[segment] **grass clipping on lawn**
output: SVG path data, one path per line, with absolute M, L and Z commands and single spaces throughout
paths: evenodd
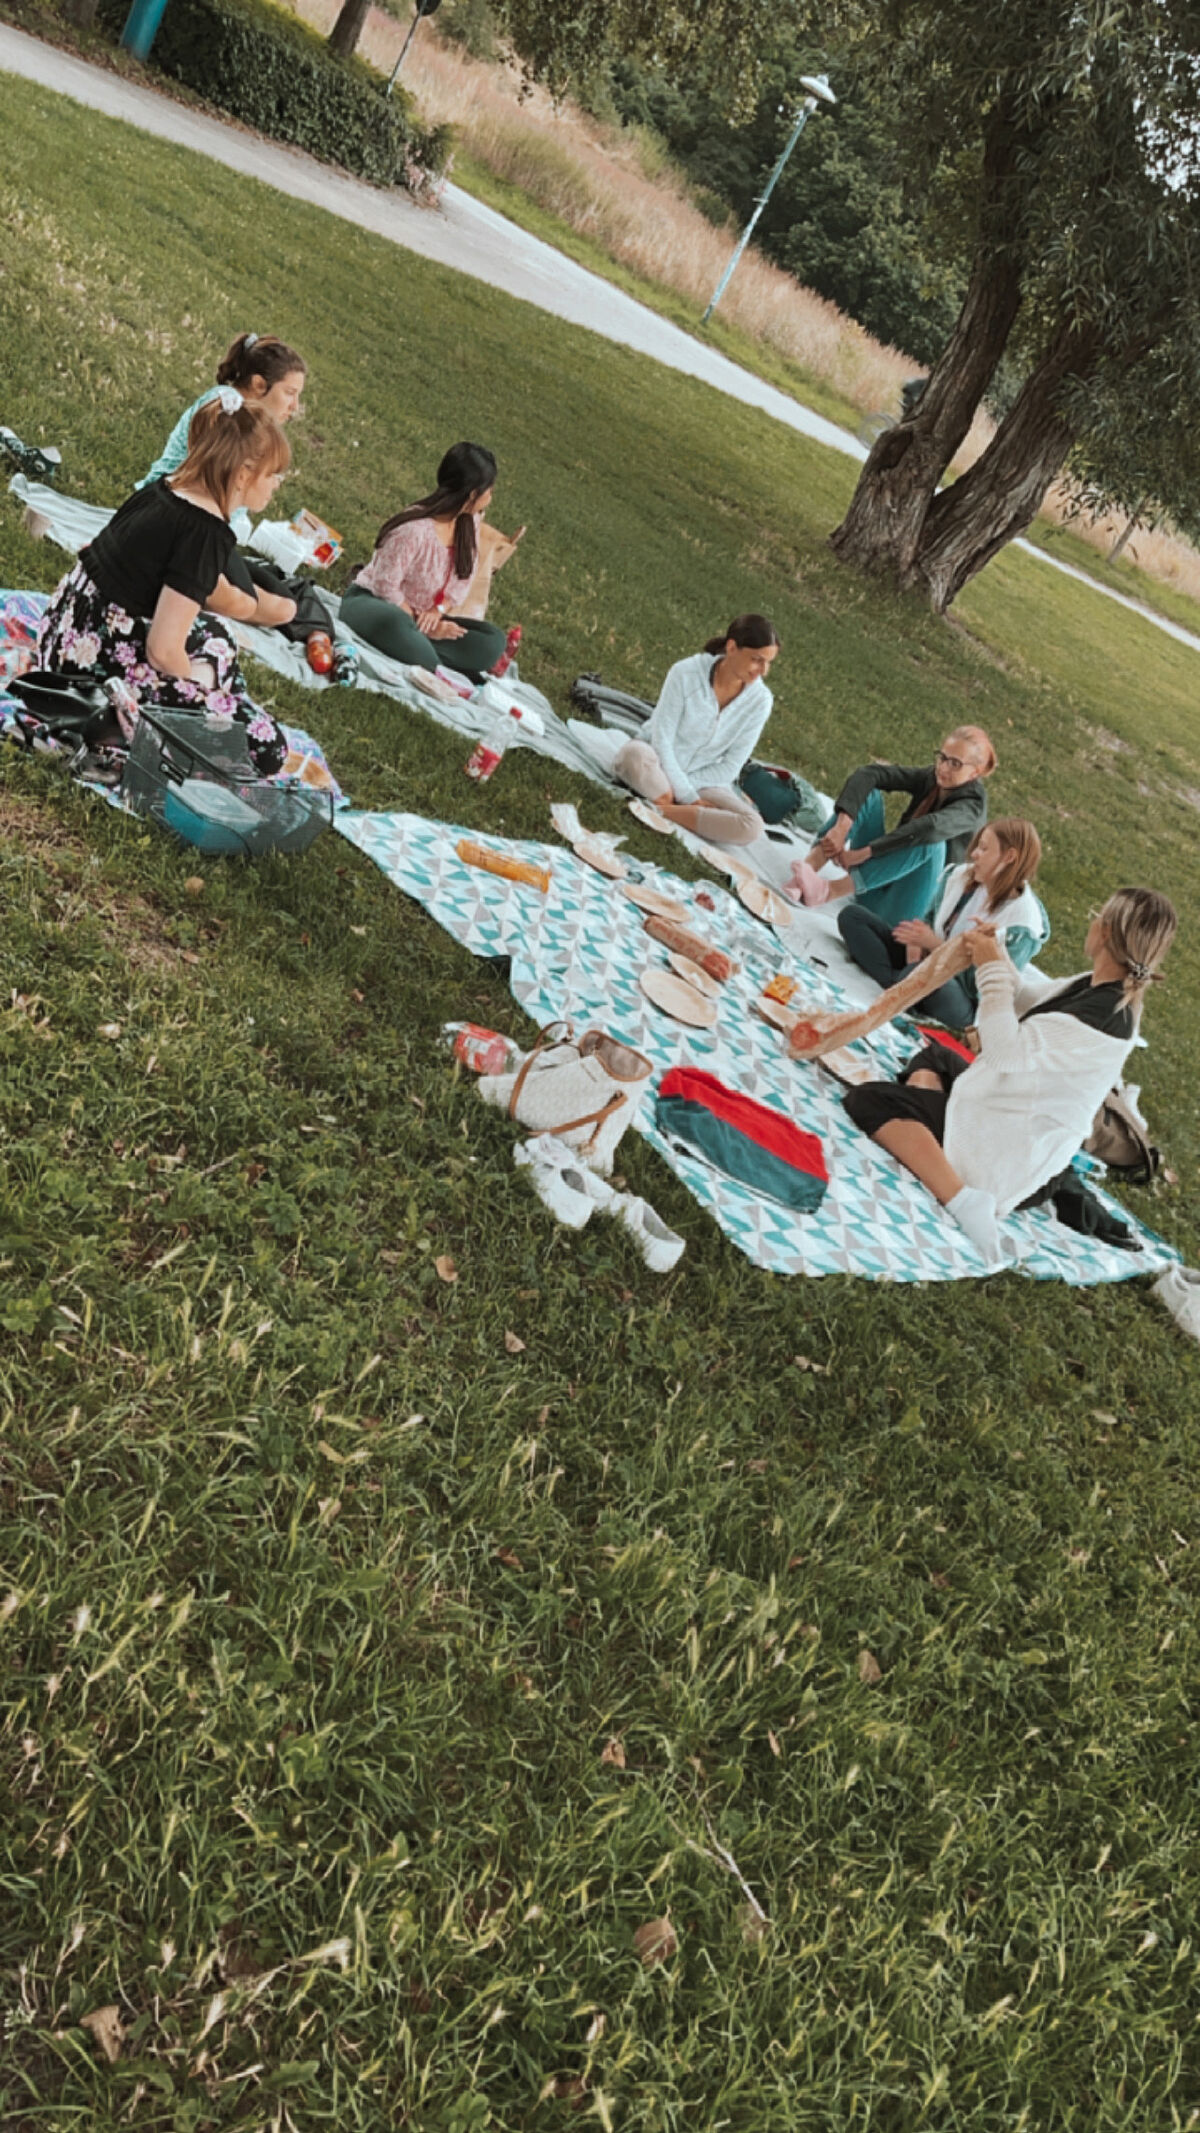
M 738 1257 L 650 1152 L 630 1136 L 620 1162 L 689 1248 L 669 1281 L 648 1274 L 617 1224 L 558 1231 L 511 1165 L 512 1131 L 450 1067 L 437 1031 L 449 1019 L 523 1027 L 504 989 L 333 835 L 301 863 L 214 864 L 85 800 L 55 767 L 14 756 L 0 765 L 3 1578 L 5 1818 L 5 2123 L 221 2127 L 553 2128 L 573 2103 L 604 2126 L 1052 2128 L 1184 2125 L 1198 2097 L 1180 2042 L 1194 1965 L 1197 1355 L 1136 1285 L 1085 1293 L 1006 1279 L 935 1292 L 769 1280 Z M 308 503 L 341 528 L 352 560 L 462 433 L 498 452 L 497 523 L 531 528 L 500 588 L 496 619 L 524 623 L 527 670 L 557 701 L 582 669 L 643 691 L 741 608 L 768 610 L 782 634 L 771 750 L 827 785 L 873 753 L 920 761 L 965 716 L 997 740 L 994 812 L 1027 812 L 1044 834 L 1054 971 L 1076 968 L 1087 906 L 1131 877 L 1169 888 L 1186 916 L 1138 1065 L 1149 1115 L 1183 1181 L 1130 1199 L 1196 1256 L 1197 870 L 1193 655 L 1030 560 L 1006 555 L 943 625 L 841 573 L 823 546 L 853 470 L 751 411 L 176 150 L 5 81 L 6 421 L 64 449 L 64 486 L 110 504 L 124 496 L 237 329 L 270 327 L 311 364 L 285 509 Z M 546 835 L 552 797 L 662 856 L 613 799 L 522 753 L 482 792 L 462 776 L 463 743 L 380 696 L 305 693 L 255 671 L 263 699 L 317 731 L 354 798 L 518 835 Z M 24 536 L 11 501 L 0 518 L 4 582 L 51 586 L 62 559 Z M 671 1958 L 647 1963 L 644 1928 L 666 1919 Z

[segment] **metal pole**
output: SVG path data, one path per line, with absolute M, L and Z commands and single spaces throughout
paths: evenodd
M 811 97 L 805 99 L 792 132 L 772 172 L 724 272 L 702 317 L 702 323 L 707 323 L 725 291 L 733 275 L 761 214 L 796 145 L 811 112 L 817 108 L 816 99 Z
M 422 12 L 419 8 L 414 16 L 387 84 L 386 95 L 389 99 L 415 33 Z
M 119 43 L 141 61 L 147 58 L 165 12 L 167 0 L 133 0 Z

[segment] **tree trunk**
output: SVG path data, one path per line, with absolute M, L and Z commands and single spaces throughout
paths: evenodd
M 343 4 L 328 38 L 330 48 L 341 56 L 348 57 L 354 53 L 366 21 L 373 0 L 343 0 Z
M 1061 391 L 1066 379 L 1085 377 L 1098 358 L 1100 343 L 1096 329 L 1064 327 L 1043 355 L 981 458 L 960 479 L 933 498 L 906 583 L 924 589 L 935 612 L 944 612 L 964 586 L 1007 543 L 1029 526 L 1061 467 L 1072 438 L 1071 424 L 1062 411 Z
M 1148 496 L 1144 495 L 1128 518 L 1124 528 L 1110 549 L 1107 558 L 1109 563 L 1115 562 L 1124 551 L 1141 520 L 1147 504 L 1149 500 Z
M 884 432 L 871 451 L 844 520 L 830 539 L 839 558 L 869 572 L 893 574 L 904 583 L 910 576 L 928 510 L 942 476 L 967 435 L 982 396 L 1005 349 L 1020 305 L 1023 257 L 1018 236 L 1024 197 L 1032 185 L 1033 143 L 999 120 L 985 149 L 983 177 L 986 200 L 980 239 L 963 308 L 913 417 Z
M 65 0 L 64 13 L 67 19 L 77 27 L 88 31 L 94 27 L 98 8 L 99 0 Z

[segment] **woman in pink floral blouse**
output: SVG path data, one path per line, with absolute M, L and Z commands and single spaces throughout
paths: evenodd
M 388 520 L 380 529 L 371 560 L 357 575 L 342 598 L 341 619 L 361 638 L 392 659 L 432 670 L 440 664 L 472 678 L 483 678 L 503 653 L 506 633 L 487 621 L 456 617 L 453 610 L 465 599 L 476 565 L 479 525 L 491 501 L 497 470 L 494 455 L 484 447 L 465 442 L 454 445 L 439 462 L 435 491 Z

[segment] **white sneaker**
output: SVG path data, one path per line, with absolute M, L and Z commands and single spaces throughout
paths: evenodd
M 640 1198 L 616 1195 L 615 1213 L 632 1235 L 647 1266 L 653 1271 L 664 1273 L 673 1269 L 685 1250 L 685 1240 L 666 1226 L 648 1203 Z
M 561 1136 L 547 1132 L 530 1138 L 514 1155 L 514 1161 L 521 1165 L 528 1165 L 563 1171 L 570 1169 L 580 1174 L 585 1188 L 596 1206 L 608 1209 L 619 1196 L 609 1182 L 590 1167 L 577 1150 L 569 1146 Z
M 1153 1292 L 1167 1308 L 1181 1329 L 1195 1339 L 1200 1340 L 1200 1270 L 1188 1269 L 1175 1265 L 1166 1270 L 1154 1285 Z
M 596 1204 L 587 1191 L 582 1173 L 574 1168 L 561 1169 L 531 1158 L 522 1148 L 514 1153 L 514 1161 L 528 1170 L 534 1189 L 542 1203 L 562 1225 L 572 1230 L 581 1230 L 591 1218 Z

